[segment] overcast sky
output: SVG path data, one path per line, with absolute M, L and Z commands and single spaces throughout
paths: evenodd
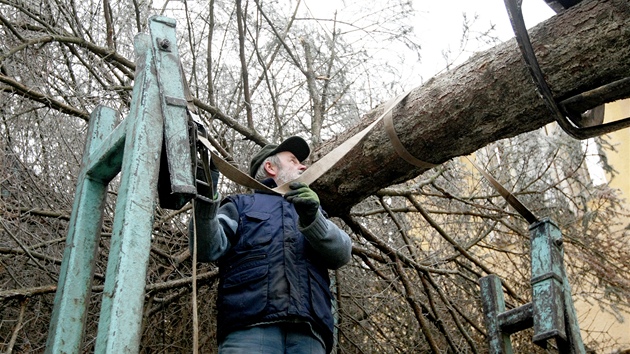
M 408 69 L 413 71 L 410 76 L 420 77 L 424 82 L 446 67 L 443 53 L 450 50 L 452 57 L 460 53 L 460 41 L 462 36 L 464 16 L 473 23 L 471 29 L 473 35 L 488 30 L 493 24 L 496 30 L 493 32 L 502 42 L 514 37 L 512 29 L 503 0 L 411 0 L 416 13 L 413 25 L 422 48 L 421 53 L 422 57 L 421 62 L 408 62 Z M 526 25 L 531 27 L 555 14 L 543 0 L 523 0 L 522 8 Z M 345 9 L 344 0 L 304 0 L 305 5 L 312 11 L 314 16 L 331 18 L 334 11 Z M 456 64 L 463 63 L 473 52 L 487 49 L 494 45 L 471 41 L 466 45 L 466 51 L 458 56 Z
M 503 0 L 454 0 L 442 1 L 412 0 L 417 13 L 416 30 L 421 39 L 423 56 L 423 72 L 432 73 L 440 70 L 445 66 L 441 53 L 450 46 L 452 51 L 457 51 L 462 33 L 463 13 L 470 20 L 474 20 L 473 30 L 484 31 L 492 25 L 496 27 L 496 34 L 502 42 L 515 36 L 514 35 Z M 523 15 L 528 28 L 534 26 L 555 14 L 543 0 L 524 0 L 522 7 Z M 477 48 L 469 48 L 479 50 L 488 49 L 489 46 Z M 439 37 L 434 35 L 440 33 Z

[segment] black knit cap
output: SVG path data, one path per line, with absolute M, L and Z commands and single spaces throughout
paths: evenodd
M 255 178 L 256 173 L 266 158 L 280 152 L 287 151 L 291 152 L 302 163 L 310 154 L 310 148 L 306 141 L 300 137 L 296 136 L 292 136 L 283 141 L 280 145 L 269 144 L 265 146 L 254 156 L 250 162 L 249 172 L 251 177 Z

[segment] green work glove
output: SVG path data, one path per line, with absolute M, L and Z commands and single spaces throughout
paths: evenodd
M 218 196 L 218 189 L 217 191 L 219 177 L 220 175 L 219 171 L 211 158 L 209 164 L 209 170 L 210 176 L 206 176 L 202 163 L 198 164 L 197 172 L 196 174 L 197 184 L 196 182 L 198 196 L 199 195 L 210 200 L 215 200 Z M 210 181 L 208 181 L 208 177 L 210 177 Z
M 212 159 L 210 159 L 210 172 L 212 181 L 212 185 L 214 193 L 213 197 L 217 197 L 216 196 L 218 192 L 218 182 L 220 174 L 218 167 L 217 167 Z
M 292 189 L 284 195 L 289 202 L 293 203 L 300 220 L 301 225 L 306 226 L 310 225 L 316 218 L 318 210 L 319 210 L 320 202 L 317 194 L 304 183 L 300 182 L 293 182 L 288 185 Z

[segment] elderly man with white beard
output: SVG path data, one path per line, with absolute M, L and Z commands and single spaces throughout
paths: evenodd
M 258 190 L 251 194 L 231 195 L 222 200 L 216 192 L 213 196 L 198 195 L 195 199 L 195 213 L 198 260 L 204 262 L 218 261 L 220 278 L 217 303 L 218 314 L 217 335 L 220 354 L 243 353 L 328 353 L 332 350 L 334 322 L 332 314 L 329 269 L 337 269 L 350 261 L 352 247 L 350 236 L 326 218 L 316 193 L 304 183 L 293 182 L 307 167 L 301 163 L 310 155 L 310 148 L 302 138 L 293 136 L 276 145 L 266 145 L 251 159 L 249 175 L 271 188 L 290 182 L 290 191 L 283 196 L 269 191 Z M 219 174 L 214 168 L 211 174 L 215 192 Z M 194 245 L 194 229 L 191 223 L 189 234 L 191 250 Z

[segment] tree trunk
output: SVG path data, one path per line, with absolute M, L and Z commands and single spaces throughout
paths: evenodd
M 553 117 L 536 90 L 517 45 L 514 39 L 478 54 L 457 68 L 436 77 L 414 90 L 393 111 L 394 126 L 401 141 L 411 154 L 424 161 L 439 164 L 455 157 L 469 154 L 492 142 L 540 128 L 552 121 Z M 556 99 L 563 99 L 625 77 L 630 73 L 630 4 L 625 0 L 601 0 L 583 2 L 530 30 L 529 34 L 541 68 Z M 313 184 L 329 214 L 338 215 L 348 212 L 353 205 L 382 188 L 411 179 L 426 171 L 409 164 L 397 156 L 380 121 L 368 135 L 333 168 Z M 315 160 L 380 116 L 381 106 L 367 114 L 361 126 L 349 131 L 319 149 L 312 155 Z

